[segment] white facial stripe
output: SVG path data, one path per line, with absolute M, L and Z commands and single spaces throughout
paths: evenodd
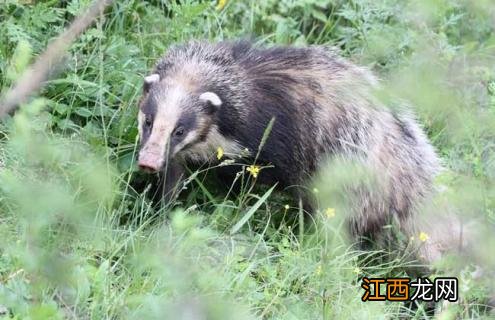
M 175 127 L 179 119 L 181 112 L 180 106 L 181 100 L 185 95 L 185 92 L 183 88 L 178 85 L 167 90 L 166 96 L 158 97 L 159 103 L 157 107 L 157 111 L 153 123 L 152 131 L 148 140 L 143 148 L 142 152 L 148 152 L 158 154 L 163 157 L 165 157 L 171 134 Z M 163 162 L 166 159 L 162 159 Z
M 221 147 L 227 156 L 238 156 L 242 154 L 244 149 L 237 141 L 229 139 L 224 136 L 219 132 L 217 127 L 215 125 L 210 131 L 205 141 L 198 143 L 185 151 L 184 157 L 198 162 L 208 161 L 213 158 L 215 158 L 218 147 Z
M 212 92 L 205 92 L 199 96 L 199 99 L 205 102 L 209 102 L 218 107 L 219 106 L 223 103 L 222 102 L 218 95 Z
M 177 154 L 180 151 L 187 145 L 196 139 L 198 135 L 198 132 L 195 130 L 188 132 L 185 138 L 178 144 L 175 147 L 173 151 L 173 155 Z
M 154 83 L 159 81 L 160 79 L 160 78 L 159 74 L 151 74 L 153 75 L 146 76 L 144 79 L 144 81 L 148 84 Z

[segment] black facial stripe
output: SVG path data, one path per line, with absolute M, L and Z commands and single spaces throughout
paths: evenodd
M 207 139 L 206 138 L 209 131 L 207 129 L 205 133 L 199 133 L 195 138 L 195 139 L 186 144 L 182 149 L 183 150 L 184 150 L 200 142 L 203 142 Z M 188 131 L 192 130 L 193 126 Z M 188 134 L 186 133 L 184 136 L 185 136 Z
M 143 92 L 145 93 L 149 92 L 151 85 L 150 83 L 145 81 L 143 84 Z
M 157 104 L 155 99 L 150 95 L 148 95 L 148 96 L 144 102 L 141 109 L 144 114 L 147 115 L 151 114 L 153 119 L 155 117 L 157 110 Z
M 148 94 L 144 99 L 140 106 L 142 112 L 144 116 L 141 126 L 142 136 L 140 142 L 140 146 L 142 147 L 145 145 L 151 134 L 154 120 L 156 115 L 157 109 L 157 105 L 156 101 L 152 95 L 153 94 Z M 148 117 L 151 121 L 151 125 L 147 125 L 146 120 Z
M 185 133 L 186 134 L 193 129 L 196 125 L 197 120 L 195 114 L 190 112 L 185 112 L 180 117 L 176 127 L 178 128 L 179 126 L 183 128 Z

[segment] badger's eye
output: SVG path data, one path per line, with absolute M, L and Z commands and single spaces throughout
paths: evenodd
M 145 118 L 145 124 L 148 128 L 149 127 L 152 125 L 152 119 L 151 115 L 146 115 Z
M 177 127 L 179 128 L 175 129 L 174 134 L 174 136 L 179 137 L 183 135 L 184 134 L 184 130 L 183 127 Z

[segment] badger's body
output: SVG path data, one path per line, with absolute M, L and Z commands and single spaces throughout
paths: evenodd
M 227 156 L 237 155 L 247 148 L 252 159 L 257 154 L 260 141 L 271 119 L 275 121 L 266 144 L 257 157 L 257 164 L 271 164 L 273 168 L 260 171 L 259 180 L 276 181 L 283 187 L 305 185 L 324 162 L 332 156 L 358 161 L 377 173 L 380 179 L 378 196 L 359 189 L 354 206 L 357 211 L 352 223 L 352 231 L 358 235 L 373 234 L 392 216 L 401 221 L 407 220 L 431 189 L 433 179 L 439 169 L 437 156 L 412 116 L 386 109 L 372 97 L 377 82 L 370 72 L 339 57 L 324 47 L 295 48 L 291 47 L 259 48 L 245 42 L 211 44 L 203 42 L 192 42 L 182 46 L 173 47 L 157 65 L 151 76 L 146 78 L 139 116 L 141 141 L 140 166 L 156 172 L 164 167 L 171 169 L 169 186 L 174 185 L 184 162 L 202 163 L 215 160 L 216 149 L 221 146 Z

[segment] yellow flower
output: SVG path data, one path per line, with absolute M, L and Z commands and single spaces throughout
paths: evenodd
M 259 166 L 254 165 L 250 165 L 246 170 L 255 178 L 257 178 L 258 175 L 260 171 L 261 170 Z
M 217 158 L 218 160 L 222 159 L 222 158 L 224 155 L 224 149 L 223 151 L 222 147 L 218 147 L 217 150 Z
M 318 265 L 315 272 L 318 276 L 319 275 L 322 273 L 322 266 L 320 265 Z
M 327 208 L 325 211 L 325 216 L 326 214 L 327 218 L 331 218 L 335 217 L 336 212 L 334 208 Z
M 290 206 L 287 204 L 284 206 L 285 210 L 289 210 Z
M 216 10 L 220 11 L 221 10 L 224 8 L 228 1 L 229 0 L 219 0 L 217 6 L 216 5 Z
M 429 239 L 429 235 L 428 234 L 424 232 L 420 232 L 419 236 L 419 240 L 423 242 L 425 242 Z

